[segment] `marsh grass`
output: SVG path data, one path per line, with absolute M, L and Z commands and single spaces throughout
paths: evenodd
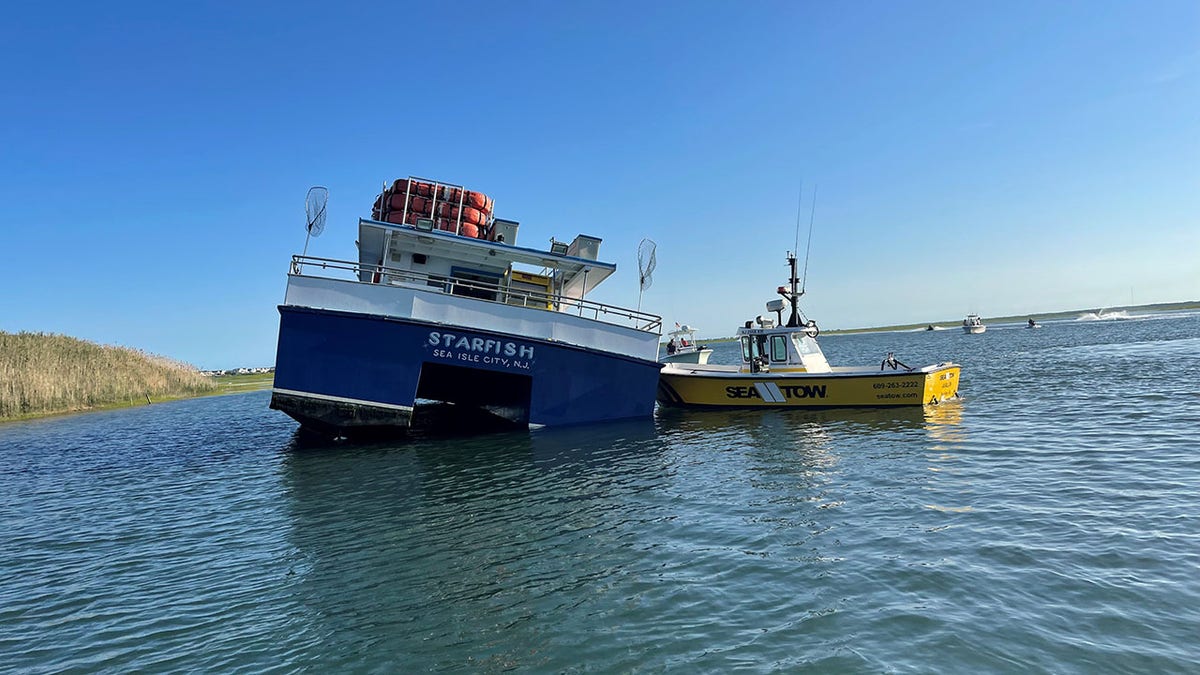
M 215 392 L 219 386 L 189 365 L 124 347 L 105 346 L 62 335 L 24 332 L 13 334 L 0 331 L 0 420 L 115 406 L 145 404 L 148 400 L 202 395 Z

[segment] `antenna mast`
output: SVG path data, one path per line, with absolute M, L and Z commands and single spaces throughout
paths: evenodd
M 798 242 L 799 230 L 801 215 L 803 182 L 801 180 L 798 197 L 797 214 L 795 230 L 795 239 L 792 251 L 798 251 Z
M 811 209 L 810 214 L 810 221 L 804 268 L 803 277 L 800 293 L 803 294 L 806 284 L 807 273 L 810 251 L 811 253 L 811 240 L 813 227 L 813 223 L 815 215 L 815 207 L 817 190 L 817 186 L 814 185 Z
M 789 300 L 791 307 L 791 312 L 786 327 L 797 327 L 801 325 L 800 313 L 798 306 L 798 299 L 803 294 L 803 290 L 798 290 L 797 288 L 799 281 L 797 277 L 797 259 L 794 252 L 789 252 L 787 257 L 790 270 L 790 292 L 786 291 L 783 286 L 779 288 L 780 294 L 785 296 Z
M 809 257 L 811 250 L 811 240 L 815 210 L 816 187 L 814 184 L 812 209 L 810 213 L 810 222 L 803 277 L 797 276 L 797 257 L 795 251 L 790 251 L 787 257 L 790 273 L 789 283 L 791 288 L 780 286 L 777 292 L 788 300 L 791 306 L 791 312 L 786 326 L 790 328 L 799 327 L 803 324 L 803 319 L 798 306 L 798 300 L 804 293 Z M 800 205 L 798 204 L 796 235 L 796 248 L 798 248 L 798 235 L 800 215 Z M 807 325 L 815 325 L 810 321 Z

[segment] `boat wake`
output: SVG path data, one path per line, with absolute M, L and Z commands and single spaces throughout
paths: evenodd
M 1140 316 L 1131 316 L 1125 311 L 1106 312 L 1102 309 L 1097 312 L 1089 312 L 1079 315 L 1076 320 L 1079 321 L 1095 321 L 1118 320 L 1126 320 L 1136 318 L 1143 318 Z

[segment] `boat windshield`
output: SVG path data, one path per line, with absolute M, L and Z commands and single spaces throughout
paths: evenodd
M 802 333 L 792 333 L 792 342 L 797 352 L 802 355 L 817 354 L 823 354 L 815 339 Z

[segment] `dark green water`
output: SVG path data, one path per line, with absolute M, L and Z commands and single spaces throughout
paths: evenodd
M 264 392 L 0 426 L 0 670 L 20 672 L 148 671 L 229 672 L 349 671 L 724 672 L 731 670 L 845 672 L 1199 672 L 1200 653 L 1200 313 L 1176 313 L 1109 321 L 1051 321 L 1041 330 L 994 326 L 978 337 L 951 331 L 832 336 L 822 339 L 831 363 L 879 362 L 889 350 L 910 365 L 952 359 L 964 364 L 962 401 L 927 410 L 879 412 L 663 412 L 646 422 L 466 438 L 426 436 L 387 445 L 310 447 L 297 443 L 293 421 L 269 409 Z M 732 359 L 732 345 L 720 345 L 714 361 Z

